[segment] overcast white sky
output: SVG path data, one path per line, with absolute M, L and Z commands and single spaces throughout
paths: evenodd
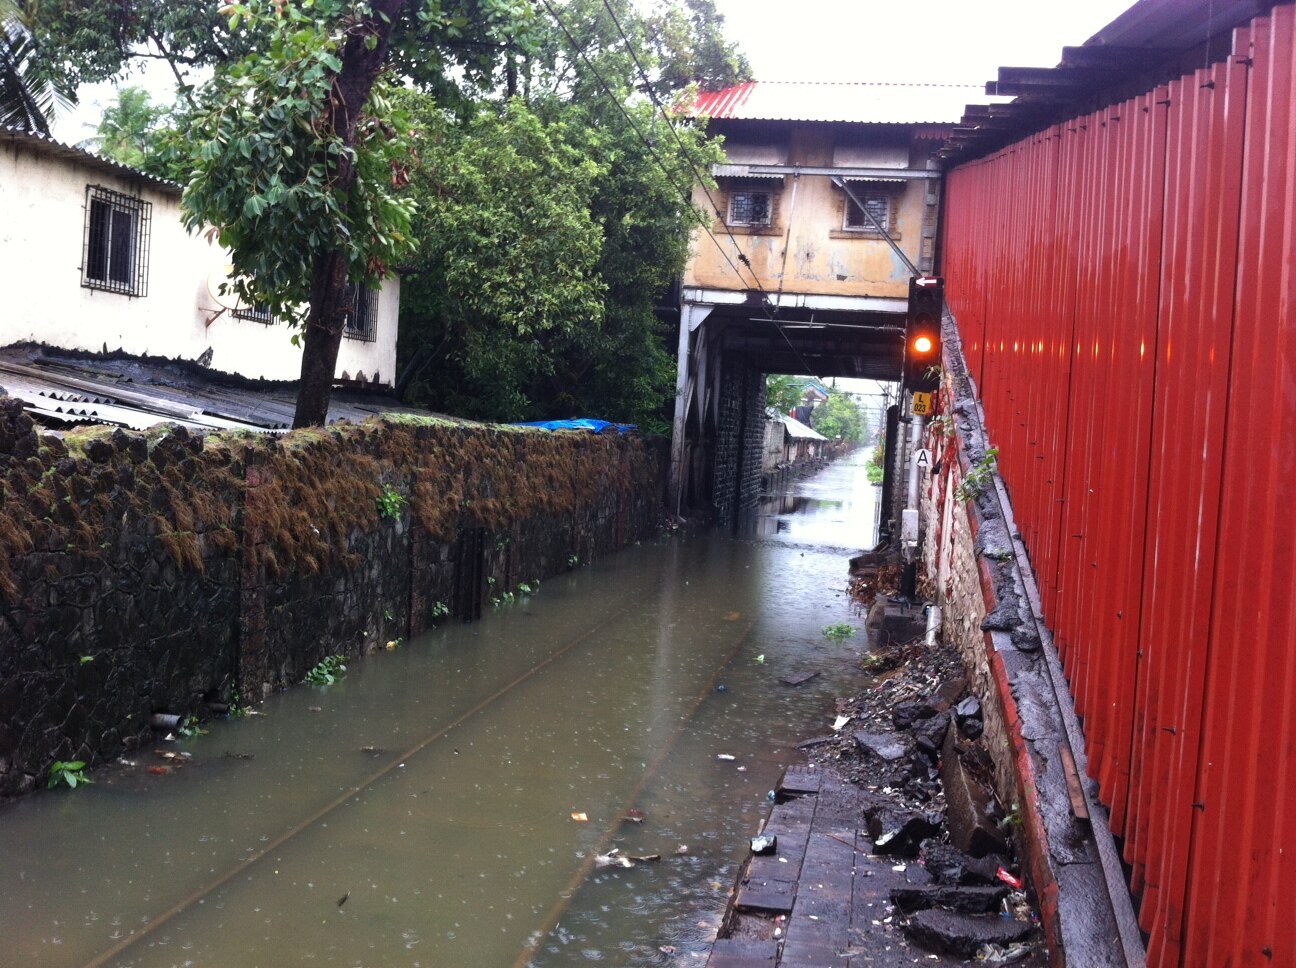
M 751 61 L 757 80 L 882 81 L 981 84 L 996 77 L 998 66 L 1056 66 L 1063 46 L 1078 46 L 1132 5 L 1134 0 L 790 0 L 715 0 L 724 17 L 727 35 L 738 42 Z

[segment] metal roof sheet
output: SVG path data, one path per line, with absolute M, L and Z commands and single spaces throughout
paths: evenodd
M 50 351 L 29 344 L 0 348 L 0 392 L 23 400 L 25 410 L 48 428 L 90 423 L 124 426 L 138 431 L 163 422 L 183 424 L 192 429 L 219 430 L 240 428 L 260 432 L 284 432 L 291 426 L 295 406 L 296 384 L 244 380 L 179 362 Z M 385 393 L 338 386 L 330 399 L 329 423 L 340 419 L 358 422 L 380 413 L 428 413 L 399 403 Z
M 0 143 L 19 144 L 54 157 L 82 164 L 95 170 L 125 178 L 145 184 L 171 195 L 179 195 L 182 191 L 182 185 L 159 178 L 129 166 L 124 165 L 96 153 L 61 142 L 50 136 L 9 125 L 0 124 Z
M 975 85 L 851 82 L 752 81 L 714 92 L 701 92 L 686 113 L 719 119 L 837 122 L 873 124 L 951 124 L 960 120 L 967 102 L 985 96 L 982 87 Z

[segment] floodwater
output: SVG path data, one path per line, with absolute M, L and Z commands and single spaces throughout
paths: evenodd
M 714 933 L 770 790 L 800 740 L 829 730 L 833 698 L 854 688 L 865 633 L 845 594 L 847 558 L 874 543 L 877 511 L 860 452 L 766 503 L 742 537 L 666 537 L 577 570 L 469 625 L 455 624 L 359 662 L 334 686 L 302 686 L 266 701 L 255 716 L 211 724 L 207 734 L 154 746 L 191 754 L 190 765 L 164 776 L 100 768 L 95 786 L 40 794 L 0 809 L 0 964 L 29 966 L 521 966 L 696 964 Z M 615 850 L 621 855 L 661 855 L 630 867 L 596 867 L 594 857 Z M 843 645 L 823 637 L 821 628 L 840 621 L 861 630 Z M 819 676 L 794 688 L 778 681 L 810 673 Z

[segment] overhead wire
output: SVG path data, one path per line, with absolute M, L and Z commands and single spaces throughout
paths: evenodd
M 540 1 L 570 42 L 573 53 L 583 61 L 609 99 L 626 120 L 653 159 L 666 176 L 669 183 L 678 192 L 688 205 L 692 206 L 692 194 L 675 183 L 673 174 L 621 102 L 584 52 L 574 35 L 548 0 Z M 738 279 L 746 287 L 747 281 L 719 241 L 706 225 L 702 225 Z M 760 282 L 746 257 L 740 253 L 739 260 L 747 266 L 757 286 L 763 292 Z
M 644 84 L 645 91 L 650 101 L 661 114 L 669 130 L 679 146 L 682 156 L 695 176 L 698 185 L 702 188 L 718 217 L 723 216 L 686 146 L 672 122 L 668 111 L 656 94 L 653 83 L 648 74 L 609 0 L 602 0 L 603 5 L 622 40 Z M 806 374 L 819 379 L 801 353 L 790 340 L 777 318 L 780 307 L 778 303 L 771 303 L 769 295 L 726 224 L 725 231 L 739 252 L 738 259 L 746 265 L 762 295 L 761 306 L 762 310 L 804 369 Z M 548 0 L 542 1 L 566 32 L 561 20 L 549 5 Z M 707 227 L 703 226 L 719 247 L 720 243 Z M 786 242 L 784 256 L 786 262 L 787 248 Z M 780 302 L 782 286 L 780 281 Z

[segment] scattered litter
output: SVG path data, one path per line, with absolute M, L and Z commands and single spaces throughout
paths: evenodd
M 689 851 L 689 847 L 685 844 L 680 844 L 676 849 L 675 853 L 678 855 L 686 855 Z
M 736 767 L 736 772 L 744 773 L 748 771 L 748 767 L 744 766 L 740 766 Z
M 741 617 L 741 613 L 738 611 L 731 611 L 725 616 L 725 620 L 730 622 L 739 620 Z
M 675 954 L 677 950 L 676 947 L 669 945 L 661 945 L 658 950 L 662 953 L 667 955 L 671 955 Z
M 308 711 L 317 712 L 322 712 L 324 707 L 317 706 L 308 706 Z
M 723 754 L 717 754 L 717 759 L 721 761 L 733 761 L 737 758 L 731 754 Z
M 902 873 L 907 870 L 907 865 L 900 864 L 892 866 L 892 870 L 896 872 Z
M 774 835 L 761 835 L 750 839 L 750 847 L 753 854 L 761 855 L 773 853 L 776 849 L 777 843 L 777 837 Z
M 653 863 L 661 861 L 661 854 L 649 854 L 647 855 L 630 855 L 629 859 L 634 862 L 639 863 Z
M 1023 881 L 1019 878 L 1014 876 L 1003 867 L 999 867 L 996 872 L 998 879 L 1016 890 L 1023 888 Z
M 761 664 L 765 664 L 765 655 L 761 654 L 755 657 L 756 663 Z
M 821 674 L 818 670 L 813 672 L 793 675 L 779 678 L 779 682 L 784 685 L 792 687 L 799 686 L 816 678 Z
M 151 766 L 147 768 L 149 773 L 156 775 L 165 775 L 170 772 L 169 768 L 164 766 Z
M 833 722 L 832 729 L 835 731 L 840 731 L 846 724 L 850 722 L 850 717 L 845 715 L 838 715 Z
M 627 868 L 634 867 L 633 861 L 628 857 L 621 856 L 619 853 L 619 848 L 613 848 L 604 854 L 595 854 L 595 865 L 599 868 L 617 866 Z
M 1012 943 L 1005 947 L 992 943 L 987 943 L 978 950 L 975 957 L 978 962 L 989 964 L 1009 964 L 1021 961 L 1028 957 L 1031 951 L 1030 945 L 1018 943 Z
M 570 814 L 572 820 L 574 821 L 583 823 L 588 821 L 588 815 L 584 812 L 575 811 Z
M 625 814 L 625 819 L 634 823 L 642 823 L 645 818 L 645 814 L 640 810 L 636 808 L 629 808 Z
M 346 903 L 349 898 L 349 891 L 339 898 L 336 903 L 338 908 L 340 908 Z

